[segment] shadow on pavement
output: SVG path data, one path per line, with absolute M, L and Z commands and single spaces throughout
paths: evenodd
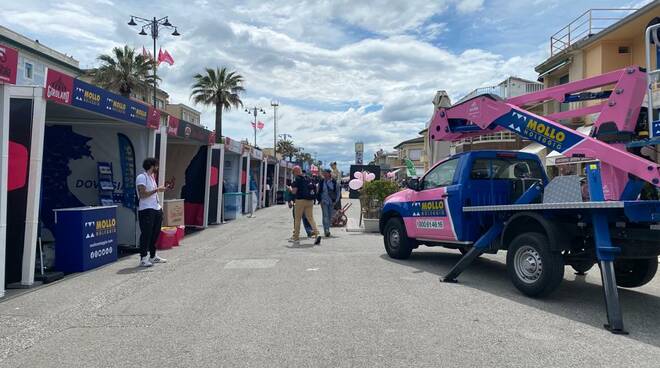
M 603 333 L 608 333 L 602 326 L 607 321 L 603 293 L 597 266 L 587 273 L 591 275 L 590 281 L 580 276 L 573 276 L 573 268 L 567 267 L 565 271 L 565 277 L 558 289 L 549 296 L 541 299 L 530 298 L 520 293 L 511 282 L 507 274 L 505 264 L 496 260 L 489 259 L 487 254 L 478 259 L 462 274 L 458 278 L 458 284 L 451 284 L 457 287 L 469 287 L 572 320 L 603 329 Z M 657 317 L 660 313 L 660 297 L 632 289 L 618 288 L 623 313 L 624 325 L 631 334 L 625 336 L 660 348 L 660 321 Z M 386 253 L 380 256 L 384 260 L 413 268 L 415 273 L 422 271 L 438 275 L 438 282 L 462 256 L 457 253 L 453 253 L 449 250 L 440 252 L 434 251 L 414 251 L 408 260 L 397 260 L 389 258 Z
M 122 275 L 139 273 L 144 272 L 150 272 L 150 267 L 144 267 L 136 266 L 134 267 L 130 267 L 122 269 L 117 271 L 116 274 Z

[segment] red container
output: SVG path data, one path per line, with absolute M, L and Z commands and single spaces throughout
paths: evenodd
M 162 227 L 160 233 L 156 243 L 156 248 L 160 250 L 169 249 L 173 247 L 178 245 L 177 228 L 175 227 Z
M 183 240 L 185 233 L 185 226 L 178 226 L 176 232 L 177 242 L 176 246 L 180 245 L 179 243 Z

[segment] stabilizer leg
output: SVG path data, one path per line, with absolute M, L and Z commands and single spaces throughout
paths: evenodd
M 606 306 L 608 323 L 603 326 L 614 334 L 629 334 L 624 329 L 622 314 L 615 277 L 613 261 L 600 261 L 601 271 L 601 276 Z
M 503 224 L 501 221 L 497 221 L 482 237 L 477 240 L 474 245 L 452 268 L 446 276 L 441 280 L 444 282 L 456 282 L 456 278 L 480 255 L 484 252 L 495 238 L 500 234 L 503 229 Z

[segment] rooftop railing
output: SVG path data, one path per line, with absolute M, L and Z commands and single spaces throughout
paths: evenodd
M 609 9 L 589 9 L 568 24 L 553 35 L 550 40 L 551 56 L 552 56 L 566 49 L 576 42 L 591 36 L 605 29 L 639 9 L 633 8 L 623 8 L 615 9 L 611 8 Z

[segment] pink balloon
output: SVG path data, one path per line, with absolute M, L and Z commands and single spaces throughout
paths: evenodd
M 374 173 L 367 173 L 366 176 L 365 181 L 369 182 L 374 180 L 376 176 L 375 175 Z
M 353 176 L 354 176 L 354 178 L 358 180 L 362 180 L 363 178 L 363 173 L 358 171 L 356 172 L 355 172 Z
M 359 179 L 352 179 L 349 183 L 349 187 L 354 190 L 359 190 L 363 185 L 363 181 Z

